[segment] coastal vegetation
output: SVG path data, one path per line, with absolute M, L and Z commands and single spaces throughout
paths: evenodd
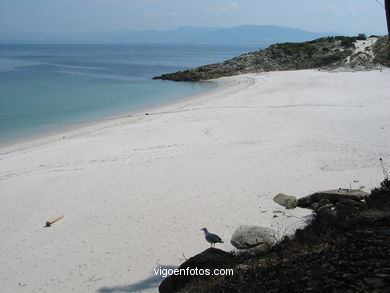
M 373 49 L 375 56 L 373 61 L 377 64 L 381 64 L 385 66 L 390 67 L 390 39 L 386 38 L 380 38 L 373 47 Z

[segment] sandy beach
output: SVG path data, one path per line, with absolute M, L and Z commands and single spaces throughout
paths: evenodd
M 242 75 L 217 80 L 219 87 L 196 97 L 172 104 L 148 110 L 149 115 L 140 114 L 102 122 L 48 137 L 0 148 L 0 286 L 3 292 L 156 292 L 161 278 L 156 278 L 153 270 L 162 266 L 177 266 L 184 260 L 209 247 L 200 229 L 204 227 L 221 236 L 225 243 L 217 246 L 227 251 L 234 250 L 229 241 L 236 227 L 245 224 L 273 227 L 280 237 L 303 225 L 310 211 L 302 209 L 286 210 L 272 201 L 273 196 L 281 192 L 301 197 L 320 190 L 363 186 L 367 192 L 383 179 L 379 158 L 390 168 L 390 69 L 380 71 L 346 72 L 333 73 L 314 70 L 292 71 Z M 45 221 L 64 213 L 64 218 L 49 228 L 43 228 Z M 275 211 L 283 211 L 275 219 Z

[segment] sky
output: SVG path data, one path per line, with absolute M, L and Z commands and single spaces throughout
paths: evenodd
M 47 33 L 51 34 L 66 33 L 83 33 L 122 30 L 173 29 L 180 26 L 195 26 L 228 27 L 247 24 L 252 25 L 278 25 L 292 27 L 317 32 L 328 32 L 350 34 L 364 33 L 369 34 L 386 34 L 386 24 L 383 0 L 237 0 L 0 0 L 0 33 L 12 34 L 29 33 Z

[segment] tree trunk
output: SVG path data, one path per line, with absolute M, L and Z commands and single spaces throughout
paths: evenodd
M 390 0 L 385 0 L 385 4 L 386 14 L 387 20 L 388 36 L 390 40 Z

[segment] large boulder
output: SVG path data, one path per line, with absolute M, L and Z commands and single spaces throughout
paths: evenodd
M 355 190 L 349 189 L 337 189 L 335 190 L 323 191 L 312 194 L 302 198 L 298 199 L 298 206 L 305 208 L 311 208 L 313 204 L 317 204 L 325 201 L 335 205 L 340 199 L 347 199 L 351 200 L 360 201 L 367 198 L 369 194 L 359 189 Z
M 298 203 L 298 201 L 296 197 L 287 195 L 282 193 L 278 193 L 273 199 L 274 201 L 280 205 L 285 207 L 287 209 L 292 209 L 297 207 Z
M 235 257 L 230 253 L 214 248 L 210 248 L 190 258 L 181 265 L 177 270 L 177 274 L 173 274 L 165 279 L 159 286 L 159 293 L 171 293 L 180 291 L 185 285 L 195 278 L 207 278 L 206 270 L 209 270 L 211 272 L 215 269 L 227 268 L 231 267 L 234 262 L 235 264 Z
M 270 228 L 255 226 L 244 225 L 237 228 L 232 236 L 230 241 L 232 245 L 236 248 L 250 253 L 254 253 L 265 250 L 269 248 L 275 244 L 277 240 L 275 236 L 275 230 Z

